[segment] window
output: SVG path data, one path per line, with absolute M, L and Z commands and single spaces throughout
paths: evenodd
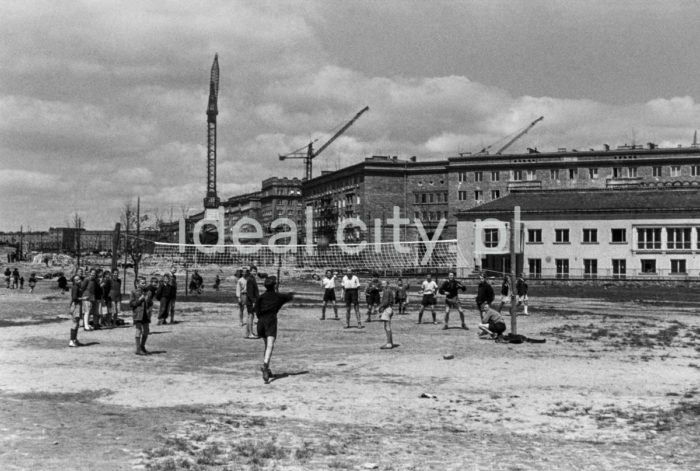
M 530 181 L 534 181 L 536 178 L 536 174 L 535 170 L 526 170 L 526 180 Z
M 426 193 L 422 193 L 421 196 L 421 203 L 426 203 L 427 201 L 427 195 Z
M 433 193 L 429 193 L 429 202 L 432 203 L 434 202 L 434 195 Z
M 556 273 L 556 278 L 569 278 L 569 259 L 555 259 Z
M 420 219 L 420 212 L 416 211 L 414 213 L 414 218 L 416 219 Z
M 474 191 L 474 199 L 477 201 L 482 201 L 483 199 L 483 191 L 479 190 L 475 190 L 477 191 Z
M 597 229 L 583 229 L 583 243 L 596 243 L 598 242 L 597 237 Z
M 428 215 L 428 220 L 431 221 L 435 219 L 435 213 L 432 211 L 430 211 Z
M 622 178 L 622 174 L 623 170 L 621 167 L 614 167 L 613 170 L 613 178 Z
M 686 268 L 686 260 L 684 259 L 672 259 L 671 262 L 671 273 L 674 274 L 685 274 L 687 273 Z
M 627 169 L 628 177 L 633 178 L 637 177 L 637 167 L 628 167 Z
M 458 200 L 463 201 L 465 201 L 467 198 L 467 192 L 465 191 L 458 191 Z
M 512 170 L 511 173 L 511 180 L 514 181 L 521 181 L 523 178 L 522 174 L 522 170 Z
M 597 278 L 597 259 L 584 259 L 584 278 Z
M 577 177 L 577 169 L 569 169 L 569 179 L 571 180 L 575 180 Z
M 656 260 L 654 259 L 642 259 L 641 262 L 641 272 L 644 273 L 656 273 Z
M 483 180 L 483 172 L 479 171 L 475 172 L 474 173 L 474 181 L 477 182 L 482 182 Z
M 541 259 L 528 259 L 528 273 L 530 278 L 540 278 L 542 274 Z
M 442 197 L 442 193 L 436 193 L 436 201 L 437 203 L 441 203 Z
M 637 228 L 638 238 L 638 249 L 661 249 L 661 228 Z
M 653 165 L 652 170 L 653 177 L 661 177 L 662 175 L 662 167 L 660 166 L 654 166 Z
M 627 243 L 626 236 L 626 229 L 622 228 L 613 228 L 611 234 L 611 243 Z
M 443 200 L 444 202 L 448 202 L 448 194 L 449 193 L 445 192 L 443 194 Z
M 555 229 L 555 243 L 569 243 L 569 229 Z
M 672 166 L 671 169 L 671 177 L 679 177 L 681 174 L 681 167 L 679 166 Z
M 592 179 L 597 179 L 598 177 L 598 168 L 589 168 L 589 178 Z
M 542 243 L 542 230 L 540 229 L 528 229 L 528 242 L 531 243 Z
M 612 259 L 612 270 L 613 278 L 626 278 L 626 259 Z
M 498 236 L 499 231 L 495 228 L 488 228 L 483 230 L 484 243 L 484 247 L 491 248 L 497 247 L 499 243 Z
M 667 228 L 667 248 L 670 250 L 674 250 L 691 249 L 691 228 Z
M 466 180 L 467 173 L 465 172 L 459 172 L 458 175 L 458 181 L 461 182 L 465 182 Z
M 692 165 L 694 166 L 691 166 L 691 176 L 693 176 L 695 177 L 700 175 L 700 166 L 696 165 Z
M 500 198 L 500 191 L 498 190 L 491 190 L 491 199 L 494 200 Z
M 557 169 L 553 169 L 551 170 L 550 171 L 550 179 L 555 180 L 559 180 L 559 170 Z
M 491 181 L 499 181 L 500 177 L 500 175 L 498 171 L 492 171 L 491 174 Z

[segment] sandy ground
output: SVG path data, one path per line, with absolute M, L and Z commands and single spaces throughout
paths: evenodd
M 233 304 L 192 301 L 178 303 L 178 325 L 154 326 L 147 345 L 154 354 L 147 357 L 134 356 L 132 327 L 79 333 L 85 347 L 68 349 L 67 298 L 48 288 L 48 283 L 32 295 L 0 288 L 0 469 L 379 469 L 384 470 L 425 469 L 514 470 L 545 469 L 687 470 L 700 468 L 700 325 L 697 314 L 700 298 L 645 299 L 644 289 L 635 297 L 609 295 L 593 298 L 531 296 L 531 316 L 518 316 L 518 333 L 547 340 L 546 344 L 499 344 L 476 337 L 477 314 L 470 301 L 464 301 L 470 331 L 459 330 L 459 316 L 453 311 L 447 332 L 441 324 L 416 325 L 416 304 L 412 305 L 407 316 L 394 316 L 395 350 L 379 350 L 385 338 L 380 321 L 361 329 L 342 329 L 342 321 L 319 321 L 319 306 L 303 297 L 280 313 L 280 334 L 271 367 L 277 378 L 266 386 L 261 379 L 262 340 L 245 340 Z

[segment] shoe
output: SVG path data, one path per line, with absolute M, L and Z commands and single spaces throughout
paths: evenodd
M 325 321 L 326 320 L 325 317 L 322 317 L 318 320 Z
M 371 323 L 372 321 L 370 317 L 367 317 L 366 322 L 367 323 Z
M 265 384 L 268 384 L 271 374 L 270 370 L 263 365 L 260 369 L 261 370 L 263 379 Z
M 342 328 L 347 329 L 351 328 L 350 327 L 350 325 L 346 325 Z
M 393 348 L 393 344 L 386 344 L 382 346 L 381 345 L 380 349 L 391 349 Z
M 336 316 L 336 317 L 332 319 L 336 321 L 340 320 L 340 318 Z
M 433 321 L 432 323 L 433 325 L 437 325 L 439 323 L 437 321 Z
M 442 330 L 448 330 L 448 328 L 449 328 L 447 324 L 445 325 L 444 325 Z
M 469 328 L 465 325 L 467 324 L 462 324 L 461 328 L 464 330 L 469 330 Z
M 70 341 L 68 346 L 71 347 L 77 347 L 80 345 L 77 342 L 77 341 L 72 340 Z
M 365 326 L 361 324 L 357 327 L 360 329 L 364 329 L 365 327 Z

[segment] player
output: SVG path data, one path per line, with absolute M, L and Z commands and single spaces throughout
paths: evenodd
M 171 283 L 172 289 L 170 294 L 171 296 L 169 303 L 170 311 L 170 324 L 176 324 L 174 319 L 175 309 L 175 305 L 177 293 L 176 266 L 172 266 L 170 274 L 171 274 Z
M 504 275 L 503 280 L 501 287 L 501 302 L 497 312 L 501 313 L 504 305 L 509 300 L 510 288 L 510 279 L 508 275 Z
M 331 272 L 331 270 L 327 270 L 324 276 L 321 280 L 321 284 L 324 290 L 321 320 L 325 320 L 326 307 L 329 302 L 333 304 L 332 305 L 335 315 L 334 319 L 339 320 L 338 312 L 336 302 L 335 287 L 337 272 Z
M 480 314 L 480 318 L 483 318 L 485 312 L 489 310 L 491 304 L 495 298 L 493 289 L 486 279 L 484 274 L 482 272 L 479 277 L 480 282 L 477 289 L 476 303 Z
M 221 280 L 219 274 L 216 274 L 214 283 L 213 287 L 215 291 L 219 291 Z
M 34 290 L 37 282 L 36 273 L 31 273 L 28 280 L 29 292 L 29 293 L 33 293 Z
M 460 291 L 466 291 L 466 287 L 461 283 L 455 279 L 455 272 L 448 272 L 448 278 L 441 286 L 439 290 L 440 294 L 446 295 L 445 302 L 445 317 L 443 330 L 448 330 L 449 316 L 451 308 L 457 308 L 461 321 L 461 328 L 465 330 L 469 330 L 465 323 L 464 313 L 461 308 L 458 293 Z
M 503 341 L 503 334 L 506 329 L 506 325 L 500 313 L 492 309 L 488 308 L 483 313 L 481 321 L 479 325 L 480 332 L 479 336 L 489 336 L 497 341 Z
M 396 303 L 398 306 L 398 314 L 401 315 L 407 314 L 405 312 L 407 301 L 407 292 L 410 286 L 407 282 L 405 285 L 400 277 L 397 281 L 397 287 L 395 291 L 395 295 Z
M 84 317 L 83 328 L 87 331 L 99 329 L 98 315 L 96 315 L 98 302 L 96 296 L 98 287 L 98 283 L 96 278 L 97 274 L 95 269 L 91 269 L 89 272 L 88 277 L 81 281 L 81 299 L 83 300 L 82 313 Z M 92 326 L 90 323 L 90 318 L 92 315 Z
M 277 280 L 275 276 L 270 276 L 264 279 L 264 286 L 267 291 L 257 298 L 255 303 L 254 310 L 258 318 L 257 331 L 258 337 L 263 339 L 265 347 L 263 364 L 261 368 L 264 382 L 267 384 L 273 375 L 269 367 L 276 337 L 277 337 L 277 315 L 281 307 L 286 303 L 292 300 L 294 296 L 293 292 L 281 294 L 276 292 Z
M 371 323 L 371 316 L 378 308 L 381 298 L 382 282 L 381 284 L 377 275 L 375 274 L 372 280 L 368 284 L 365 293 L 366 297 L 367 309 L 368 307 L 366 323 Z
M 250 270 L 246 269 L 241 272 L 240 276 L 236 284 L 236 294 L 238 301 L 239 310 L 240 326 L 247 325 L 244 319 L 244 315 L 246 307 L 246 298 L 247 278 L 249 275 L 249 271 Z
M 378 307 L 378 311 L 380 315 L 379 320 L 383 322 L 387 340 L 386 344 L 379 348 L 383 349 L 391 349 L 396 346 L 393 342 L 391 323 L 391 319 L 393 315 L 393 306 L 395 303 L 395 290 L 389 286 L 386 280 L 381 281 L 382 295 Z
M 167 324 L 167 318 L 170 312 L 171 293 L 173 289 L 172 283 L 172 279 L 169 273 L 165 273 L 161 282 L 158 287 L 155 297 L 160 303 L 159 307 L 157 325 Z
M 151 307 L 153 303 L 152 298 L 152 291 L 147 281 L 145 276 L 139 276 L 138 281 L 138 287 L 131 292 L 130 301 L 129 305 L 132 309 L 133 315 L 133 324 L 135 328 L 135 343 L 136 347 L 135 352 L 136 355 L 148 355 L 145 344 L 149 334 L 150 315 Z
M 9 267 L 6 267 L 4 274 L 6 286 L 7 289 L 10 289 L 10 281 L 12 273 Z
M 113 315 L 113 319 L 114 325 L 120 325 L 119 314 L 121 310 L 121 302 L 122 298 L 121 289 L 122 284 L 119 275 L 119 271 L 116 267 L 112 272 L 109 295 L 112 301 Z
M 359 278 L 353 274 L 352 268 L 347 268 L 346 274 L 341 281 L 343 298 L 346 305 L 346 324 L 344 328 L 350 328 L 350 321 L 351 309 L 354 307 L 359 329 L 365 328 L 362 324 L 359 309 L 358 291 L 360 286 Z
M 101 283 L 100 283 L 102 295 L 102 303 L 104 324 L 110 326 L 115 326 L 114 321 L 112 317 L 112 299 L 110 295 L 111 291 L 111 273 L 109 270 L 105 270 L 102 275 Z
M 73 284 L 71 288 L 71 300 L 69 308 L 69 312 L 71 317 L 71 323 L 69 347 L 78 347 L 82 345 L 77 338 L 82 311 L 83 301 L 82 302 L 81 281 L 80 276 L 75 275 L 73 279 Z
M 421 292 L 422 296 L 421 307 L 419 311 L 417 324 L 422 324 L 422 318 L 425 308 L 429 306 L 432 314 L 433 324 L 437 324 L 435 310 L 436 300 L 435 295 L 438 289 L 437 284 L 433 281 L 430 273 L 428 273 L 425 280 L 421 283 Z
M 524 278 L 524 274 L 521 272 L 519 276 L 516 281 L 517 306 L 523 305 L 523 315 L 528 317 L 528 295 L 527 297 L 528 290 L 528 286 Z
M 246 278 L 246 308 L 248 313 L 247 328 L 247 333 L 246 338 L 251 339 L 255 339 L 259 338 L 254 334 L 253 326 L 256 302 L 259 297 L 259 290 L 256 279 L 257 273 L 257 266 L 251 266 L 247 277 Z

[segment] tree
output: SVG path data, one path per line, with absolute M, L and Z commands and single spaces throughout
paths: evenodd
M 72 227 L 76 229 L 76 240 L 75 238 L 76 245 L 75 245 L 77 256 L 77 267 L 80 267 L 81 249 L 81 231 L 84 226 L 83 221 L 79 214 L 76 211 L 73 216 L 72 223 Z M 70 228 L 70 222 L 69 225 Z
M 125 242 L 124 253 L 131 258 L 134 268 L 134 275 L 136 280 L 138 278 L 139 266 L 143 253 L 143 243 L 140 237 L 141 224 L 140 205 L 140 198 L 137 198 L 136 208 L 135 209 L 131 200 L 125 202 L 122 208 L 120 218 L 122 224 L 125 228 Z M 130 233 L 135 229 L 136 233 L 135 237 L 130 237 Z

